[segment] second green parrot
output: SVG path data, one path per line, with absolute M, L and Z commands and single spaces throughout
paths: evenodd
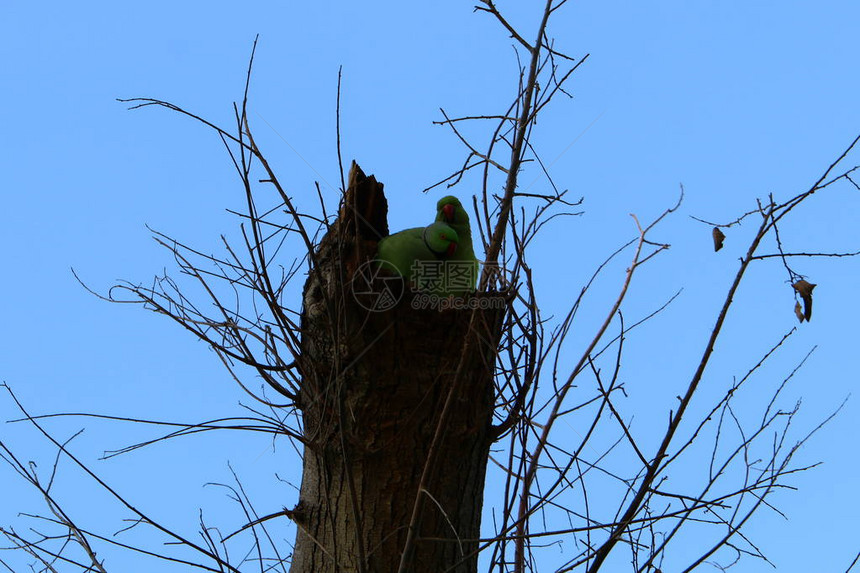
M 437 214 L 436 221 L 446 223 L 455 230 L 459 238 L 458 246 L 455 253 L 449 258 L 446 288 L 447 294 L 463 295 L 474 291 L 478 276 L 478 261 L 474 252 L 468 214 L 458 199 L 453 196 L 445 196 L 437 202 Z

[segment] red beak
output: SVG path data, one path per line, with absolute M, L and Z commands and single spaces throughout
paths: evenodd
M 448 247 L 447 252 L 447 256 L 450 257 L 455 253 L 457 247 L 457 243 L 453 242 L 451 242 Z
M 454 218 L 454 205 L 450 204 L 445 204 L 442 209 L 443 214 L 447 222 L 453 222 Z

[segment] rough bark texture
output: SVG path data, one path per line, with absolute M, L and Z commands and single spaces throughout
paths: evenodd
M 447 416 L 421 500 L 416 542 L 407 568 L 409 572 L 476 571 L 485 471 L 492 437 L 493 383 L 492 375 L 500 310 L 461 311 L 414 310 L 411 304 L 412 293 L 404 292 L 398 305 L 383 311 L 369 311 L 354 299 L 351 282 L 357 269 L 375 253 L 376 241 L 387 234 L 387 205 L 380 184 L 352 164 L 349 187 L 338 220 L 322 240 L 304 292 L 302 356 L 303 387 L 300 404 L 308 445 L 305 449 L 300 500 L 292 514 L 298 529 L 291 571 L 295 573 L 347 572 L 388 573 L 397 572 L 421 479 L 446 399 L 454 388 Z

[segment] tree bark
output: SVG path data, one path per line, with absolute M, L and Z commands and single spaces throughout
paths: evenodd
M 502 310 L 450 310 L 412 309 L 412 292 L 403 292 L 399 303 L 385 310 L 369 310 L 353 296 L 352 280 L 375 252 L 377 240 L 387 234 L 387 209 L 382 186 L 353 164 L 349 185 L 339 216 L 321 242 L 305 288 L 300 366 L 303 377 L 300 401 L 306 445 L 299 503 L 291 514 L 298 527 L 291 573 L 359 572 L 390 573 L 397 572 L 418 492 L 423 486 L 415 547 L 409 554 L 409 572 L 448 572 L 470 573 L 477 570 L 477 553 L 486 465 L 492 440 L 493 369 Z M 445 401 L 450 404 L 429 470 L 421 484 Z

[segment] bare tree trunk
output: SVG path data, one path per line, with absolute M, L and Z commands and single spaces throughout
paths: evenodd
M 317 266 L 305 284 L 301 368 L 303 375 L 300 402 L 306 439 L 300 500 L 293 513 L 298 529 L 291 571 L 295 573 L 354 571 L 388 573 L 398 570 L 410 523 L 415 523 L 416 540 L 408 571 L 416 572 L 476 572 L 485 472 L 492 437 L 493 387 L 492 371 L 499 328 L 498 311 L 468 311 L 413 310 L 410 293 L 405 291 L 398 305 L 386 311 L 369 311 L 356 302 L 350 287 L 354 271 L 375 252 L 375 241 L 387 232 L 383 187 L 353 164 L 349 187 L 339 219 L 329 230 L 316 254 Z M 415 498 L 421 488 L 418 522 L 412 521 Z M 450 409 L 436 438 L 440 415 L 447 400 Z M 469 344 L 466 339 L 470 325 L 477 326 Z

